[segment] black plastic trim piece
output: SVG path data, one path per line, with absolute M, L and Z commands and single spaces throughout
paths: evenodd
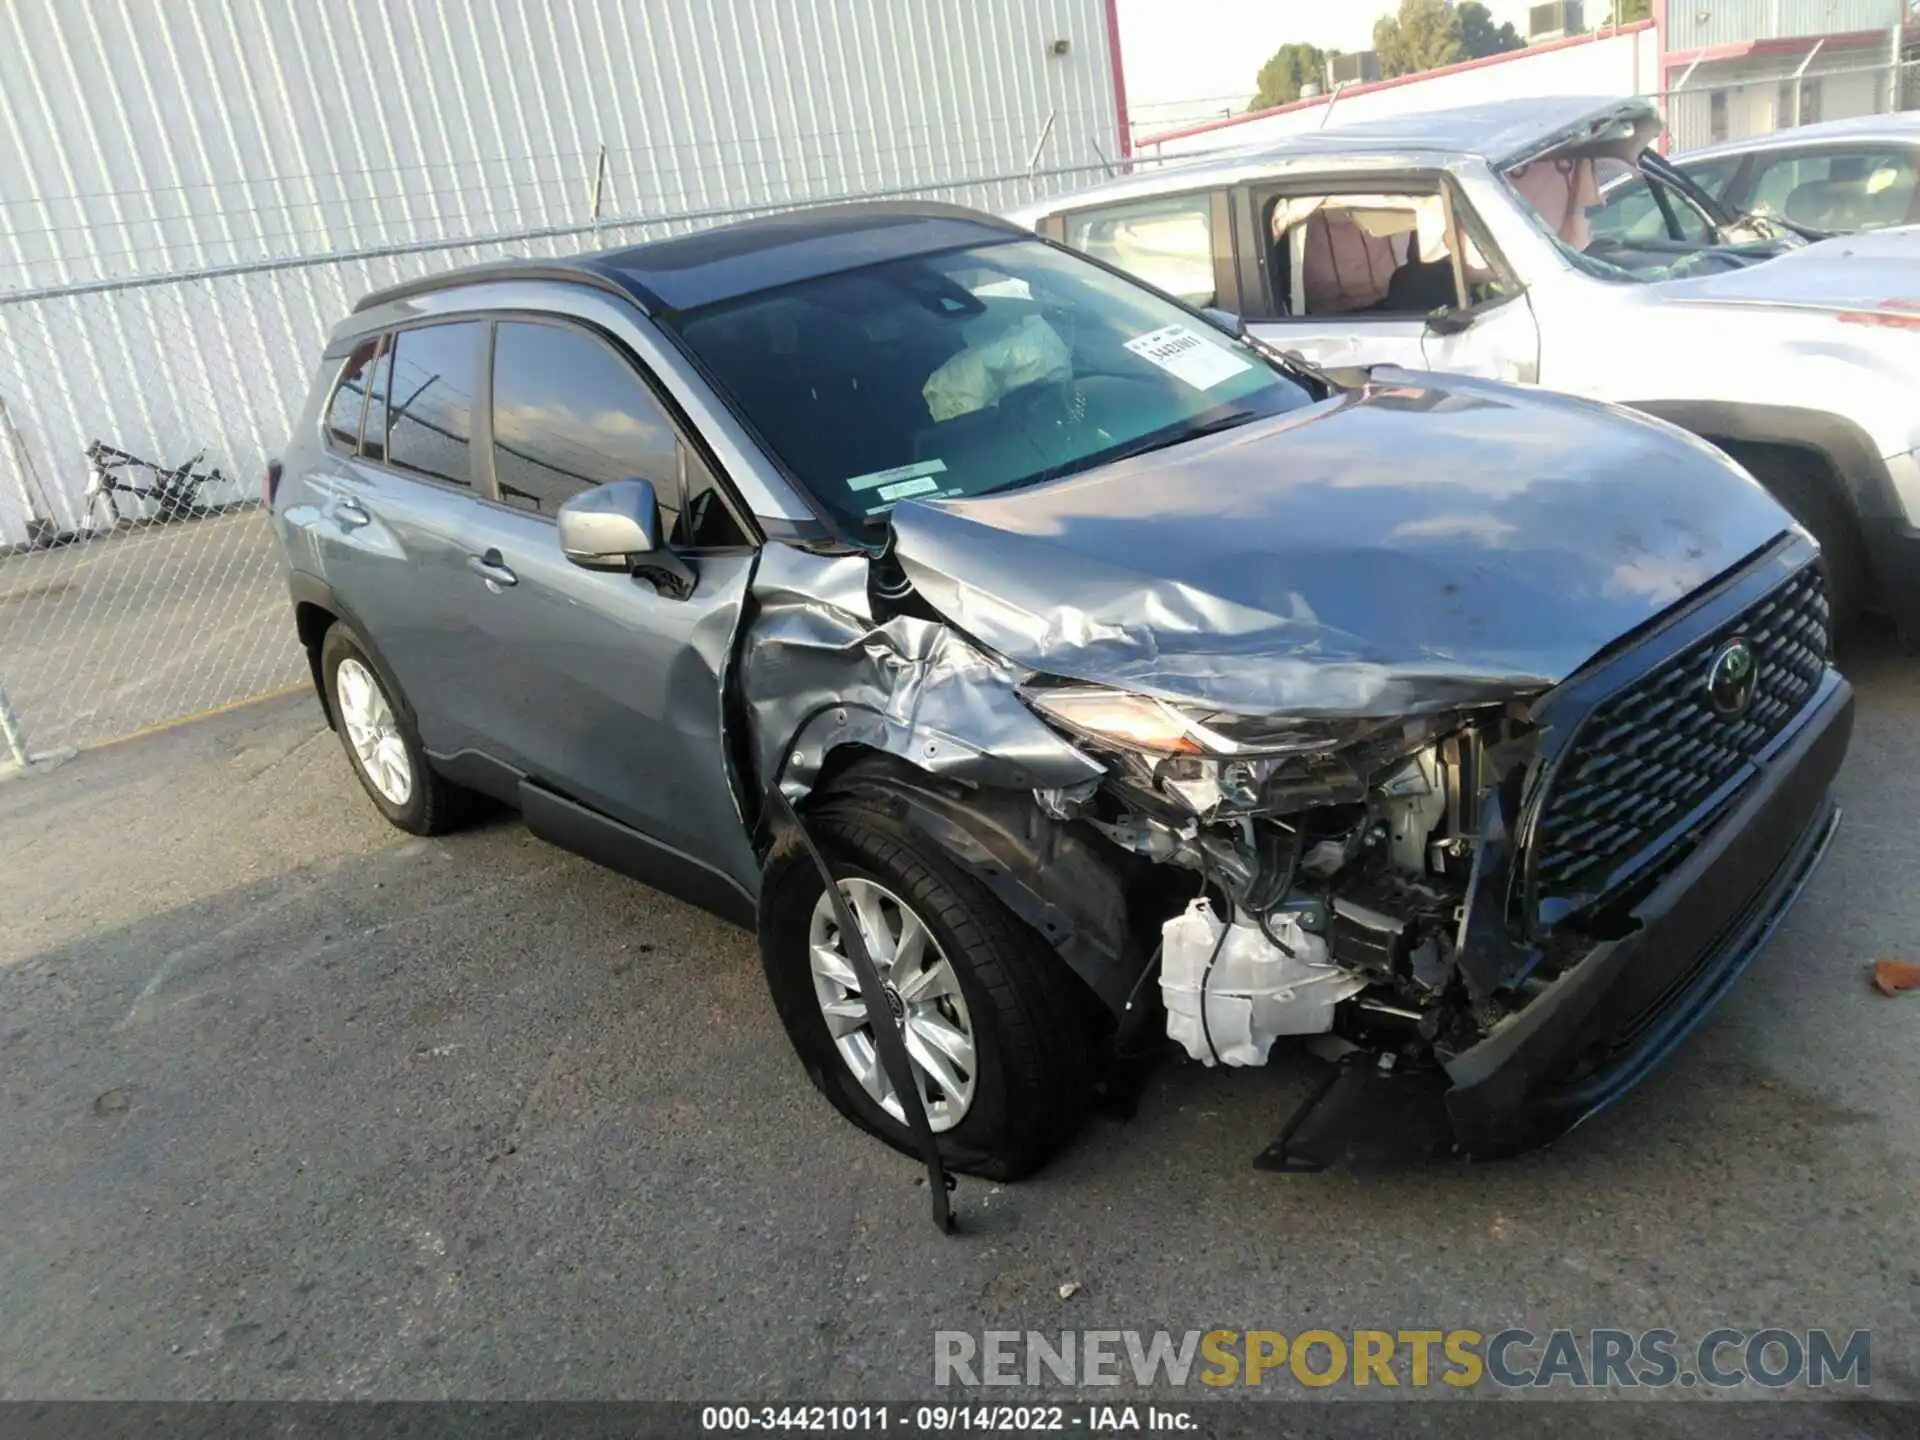
M 1903 513 L 1886 465 L 1869 436 L 1850 420 L 1829 412 L 1726 401 L 1645 401 L 1622 401 L 1628 408 L 1658 418 L 1714 442 L 1729 441 L 1812 450 L 1828 460 L 1841 480 L 1855 515 L 1867 518 L 1900 517 Z
M 1115 1016 L 1121 1015 L 1143 959 L 1130 941 L 1127 876 L 1115 866 L 1116 847 L 1044 815 L 1026 791 L 977 790 L 946 793 L 936 781 L 902 762 L 874 758 L 815 791 L 810 803 L 818 804 L 826 794 L 855 794 L 870 799 L 922 833 L 1035 931 Z
M 580 265 L 553 264 L 521 260 L 504 260 L 460 268 L 417 278 L 368 293 L 354 305 L 352 313 L 360 313 L 406 299 L 479 284 L 519 281 L 550 281 L 583 285 L 617 296 L 646 312 L 648 308 L 639 287 L 622 284 L 609 274 Z
M 683 900 L 743 928 L 753 929 L 757 917 L 754 899 L 726 874 L 615 820 L 531 780 L 520 781 L 518 805 L 529 831 L 539 838 Z

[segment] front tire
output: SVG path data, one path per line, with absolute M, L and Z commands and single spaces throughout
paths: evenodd
M 368 655 L 363 640 L 341 621 L 329 627 L 321 644 L 320 665 L 330 713 L 354 773 L 379 812 L 399 829 L 424 837 L 454 829 L 465 815 L 464 794 L 431 770 L 410 711 Z
M 1019 1179 L 1039 1167 L 1073 1136 L 1085 1115 L 1095 1071 L 1096 1037 L 1088 999 L 1058 956 L 984 888 L 916 832 L 868 804 L 838 799 L 811 813 L 808 828 L 834 868 L 888 991 L 888 1007 L 908 1042 L 920 1093 L 948 1168 L 997 1180 Z M 846 962 L 819 873 L 803 849 L 779 852 L 769 866 L 761 906 L 761 951 L 775 1005 L 811 1080 L 849 1120 L 905 1153 L 918 1153 L 896 1095 L 880 1070 L 857 979 Z

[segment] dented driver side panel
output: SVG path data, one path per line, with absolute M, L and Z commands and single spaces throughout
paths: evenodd
M 1130 952 L 1122 869 L 1098 837 L 1072 831 L 1042 811 L 1038 797 L 1092 793 L 1107 768 L 1044 724 L 1016 694 L 1031 672 L 988 655 L 944 623 L 894 608 L 876 590 L 876 564 L 864 553 L 827 555 L 775 544 L 764 551 L 753 588 L 753 614 L 743 634 L 737 684 L 759 790 L 778 784 L 789 801 L 804 808 L 820 786 L 878 801 L 929 837 L 1050 943 L 1093 992 L 1117 1010 L 1140 963 Z

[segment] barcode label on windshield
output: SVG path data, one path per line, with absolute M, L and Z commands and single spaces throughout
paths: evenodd
M 891 485 L 902 481 L 941 474 L 948 468 L 943 460 L 934 459 L 852 477 L 844 482 L 849 489 L 857 492 Z
M 1125 348 L 1196 389 L 1209 389 L 1253 367 L 1224 346 L 1210 343 L 1185 325 L 1175 324 L 1147 333 L 1125 343 Z

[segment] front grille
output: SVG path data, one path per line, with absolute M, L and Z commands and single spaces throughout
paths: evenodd
M 1811 699 L 1821 680 L 1828 650 L 1828 603 L 1817 566 L 1808 565 L 1738 617 L 1601 702 L 1581 725 L 1542 805 L 1534 833 L 1534 888 L 1538 901 L 1593 895 L 1621 867 L 1713 795 L 1771 743 Z M 1732 719 L 1716 712 L 1708 700 L 1708 677 L 1719 651 L 1737 637 L 1748 641 L 1757 663 L 1752 701 L 1745 713 Z

